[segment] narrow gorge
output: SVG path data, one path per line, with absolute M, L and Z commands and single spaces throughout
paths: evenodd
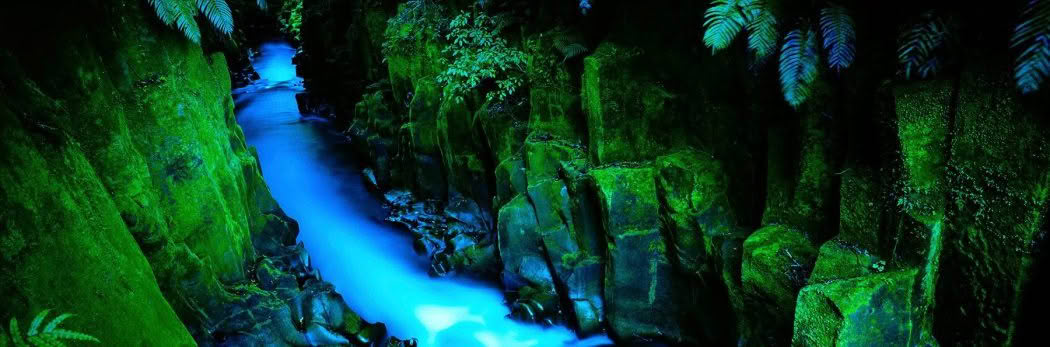
M 1044 295 L 1050 228 L 1050 98 L 1043 81 L 1050 77 L 1050 0 L 1018 0 L 994 6 L 937 1 L 845 2 L 764 0 L 634 2 L 607 0 L 85 0 L 58 4 L 16 2 L 0 5 L 0 120 L 0 346 L 479 346 L 1024 346 L 1041 344 L 1038 313 L 1050 308 Z

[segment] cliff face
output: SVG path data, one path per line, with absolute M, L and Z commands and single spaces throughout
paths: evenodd
M 37 312 L 47 309 L 77 314 L 64 325 L 94 335 L 109 346 L 176 345 L 209 344 L 252 331 L 275 341 L 297 342 L 317 317 L 302 319 L 302 307 L 284 303 L 296 295 L 321 298 L 315 302 L 343 309 L 341 299 L 322 283 L 313 280 L 301 249 L 295 248 L 296 223 L 284 216 L 266 187 L 252 149 L 247 148 L 233 112 L 230 75 L 223 54 L 206 52 L 157 20 L 145 1 L 78 1 L 61 6 L 33 5 L 4 12 L 4 24 L 27 23 L 4 31 L 12 34 L 0 52 L 0 150 L 3 162 L 0 173 L 0 319 L 18 318 L 24 329 Z M 345 317 L 339 317 L 325 326 L 339 326 Z
M 386 192 L 396 211 L 393 218 L 418 235 L 417 248 L 432 256 L 432 274 L 483 273 L 502 280 L 516 315 L 523 320 L 570 324 L 586 334 L 604 329 L 621 342 L 659 340 L 667 342 L 761 345 L 1004 344 L 1030 333 L 1020 302 L 1042 302 L 1032 278 L 1045 265 L 1048 147 L 1045 107 L 1024 100 L 1010 87 L 1007 67 L 962 66 L 960 72 L 921 82 L 894 82 L 884 63 L 860 60 L 849 77 L 822 76 L 807 104 L 794 110 L 781 100 L 773 67 L 748 67 L 743 49 L 712 56 L 695 40 L 705 4 L 640 5 L 627 2 L 601 2 L 590 19 L 575 15 L 575 1 L 493 2 L 490 13 L 530 19 L 506 24 L 503 37 L 526 54 L 526 86 L 506 101 L 491 101 L 474 94 L 461 102 L 445 94 L 435 77 L 449 67 L 441 61 L 449 19 L 470 5 L 451 2 L 446 6 L 410 1 L 391 12 L 389 2 L 361 2 L 353 17 L 330 18 L 322 2 L 304 0 L 302 73 L 318 99 L 332 98 L 335 116 L 349 124 L 347 131 L 378 189 Z M 570 43 L 586 47 L 582 56 L 563 55 Z M 343 74 L 359 77 L 335 82 L 329 77 Z M 427 203 L 409 204 L 405 191 Z M 376 17 L 390 18 L 386 26 L 376 25 Z M 385 62 L 386 76 L 372 71 Z M 323 34 L 345 32 L 344 38 Z

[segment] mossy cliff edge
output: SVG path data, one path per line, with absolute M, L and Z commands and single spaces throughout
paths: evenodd
M 5 324 L 14 317 L 26 328 L 36 313 L 46 309 L 76 314 L 64 326 L 93 335 L 109 346 L 169 346 L 270 343 L 347 343 L 349 339 L 368 341 L 385 336 L 379 330 L 361 322 L 328 285 L 317 279 L 302 248 L 295 245 L 297 227 L 270 197 L 252 148 L 248 148 L 234 117 L 230 75 L 224 54 L 209 52 L 159 23 L 145 1 L 75 1 L 60 6 L 26 4 L 3 13 L 7 43 L 0 52 L 0 161 L 0 318 Z
M 974 52 L 970 63 L 936 78 L 915 82 L 896 81 L 884 64 L 861 58 L 850 76 L 824 76 L 815 82 L 808 102 L 795 110 L 782 101 L 777 80 L 753 77 L 770 66 L 750 66 L 743 48 L 712 56 L 695 37 L 707 2 L 657 4 L 601 0 L 590 17 L 580 15 L 575 1 L 495 1 L 476 6 L 470 1 L 363 1 L 331 6 L 327 2 L 303 0 L 300 69 L 311 93 L 300 106 L 344 121 L 356 154 L 366 162 L 368 177 L 395 207 L 394 219 L 418 237 L 416 248 L 432 257 L 432 274 L 476 273 L 502 281 L 516 318 L 548 324 L 569 324 L 583 334 L 605 331 L 622 343 L 749 345 L 1015 345 L 1039 332 L 1028 322 L 1046 303 L 1034 278 L 1045 267 L 1050 153 L 1045 103 L 1027 101 L 1011 88 L 1007 65 Z M 439 58 L 449 43 L 448 21 L 462 11 L 485 11 L 504 18 L 502 30 L 511 47 L 526 52 L 526 85 L 506 100 L 486 100 L 481 94 L 496 87 L 482 83 L 477 93 L 458 100 L 436 81 L 449 67 Z

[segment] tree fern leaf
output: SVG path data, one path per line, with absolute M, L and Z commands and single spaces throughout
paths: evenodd
M 811 29 L 804 32 L 796 29 L 786 35 L 784 44 L 781 48 L 780 64 L 779 68 L 781 85 L 785 99 L 789 104 L 796 108 L 800 105 L 809 97 L 811 84 L 815 81 L 818 71 L 819 55 L 816 36 Z
M 200 31 L 194 18 L 197 9 L 189 2 L 193 0 L 170 0 L 176 2 L 175 24 L 178 29 L 183 32 L 187 38 L 196 43 L 200 43 Z
M 65 347 L 65 344 L 60 341 L 54 337 L 50 335 L 45 334 L 43 335 L 39 335 L 33 336 L 28 338 L 28 342 L 34 346 L 39 347 Z
M 706 46 L 711 48 L 713 53 L 728 47 L 746 24 L 742 14 L 739 9 L 737 0 L 714 0 L 712 5 L 705 13 L 705 25 L 704 41 Z
M 820 25 L 823 37 L 823 46 L 828 53 L 828 60 L 829 66 L 837 71 L 847 68 L 853 61 L 855 57 L 854 41 L 856 37 L 853 20 L 848 14 L 845 8 L 837 6 L 822 9 L 821 14 Z
M 200 10 L 209 20 L 217 30 L 224 34 L 229 34 L 232 32 L 233 24 L 233 19 L 231 10 L 225 0 L 196 0 L 196 5 Z
M 573 58 L 581 55 L 589 51 L 587 47 L 577 43 L 573 43 L 559 47 L 559 51 L 563 54 L 563 62 Z
M 939 60 L 935 55 L 935 51 L 945 43 L 948 34 L 947 26 L 941 19 L 934 17 L 931 12 L 924 15 L 924 20 L 903 33 L 900 38 L 901 44 L 898 50 L 898 59 L 906 79 L 910 79 L 913 71 L 918 72 L 920 76 L 924 78 L 936 73 L 937 69 L 940 65 Z
M 777 25 L 775 16 L 759 1 L 754 1 L 745 10 L 749 15 L 747 28 L 749 33 L 748 39 L 749 47 L 754 53 L 756 57 L 760 61 L 775 52 L 778 36 L 776 25 Z
M 58 316 L 47 324 L 42 331 L 45 333 L 50 332 L 57 328 L 63 321 L 73 316 L 73 315 L 69 313 L 65 313 Z
M 37 335 L 39 328 L 43 321 L 49 313 L 51 309 L 45 309 L 37 314 L 37 315 L 31 323 L 26 335 L 31 336 Z
M 175 18 L 175 13 L 173 10 L 173 5 L 172 0 L 149 0 L 148 2 L 150 3 L 159 19 L 166 25 L 173 25 Z
M 9 326 L 10 334 L 14 347 L 29 347 L 23 338 L 19 329 L 17 319 L 13 318 L 10 321 Z
M 261 9 L 266 10 L 268 6 L 267 1 L 268 0 L 257 0 L 256 2 L 258 7 Z
M 1015 75 L 1016 83 L 1023 93 L 1027 94 L 1037 91 L 1045 79 L 1050 77 L 1050 1 L 1044 0 L 1029 0 L 1026 8 L 1022 15 L 1022 21 L 1016 27 L 1011 42 L 1011 46 L 1016 49 L 1022 49 L 1016 60 Z
M 99 343 L 97 342 L 101 342 L 96 338 L 90 335 L 74 331 L 67 330 L 63 329 L 55 329 L 48 334 L 58 339 L 63 340 L 89 341 Z

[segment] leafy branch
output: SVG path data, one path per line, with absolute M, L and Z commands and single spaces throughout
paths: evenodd
M 498 99 L 503 100 L 513 94 L 523 83 L 523 75 L 526 55 L 520 50 L 509 46 L 507 41 L 498 36 L 495 23 L 492 18 L 483 13 L 475 14 L 464 12 L 453 19 L 450 23 L 450 31 L 445 38 L 451 42 L 444 50 L 445 56 L 444 63 L 449 67 L 436 78 L 457 101 L 461 102 L 469 90 L 479 87 L 483 81 L 493 81 L 496 86 L 496 90 L 485 93 L 488 100 Z

